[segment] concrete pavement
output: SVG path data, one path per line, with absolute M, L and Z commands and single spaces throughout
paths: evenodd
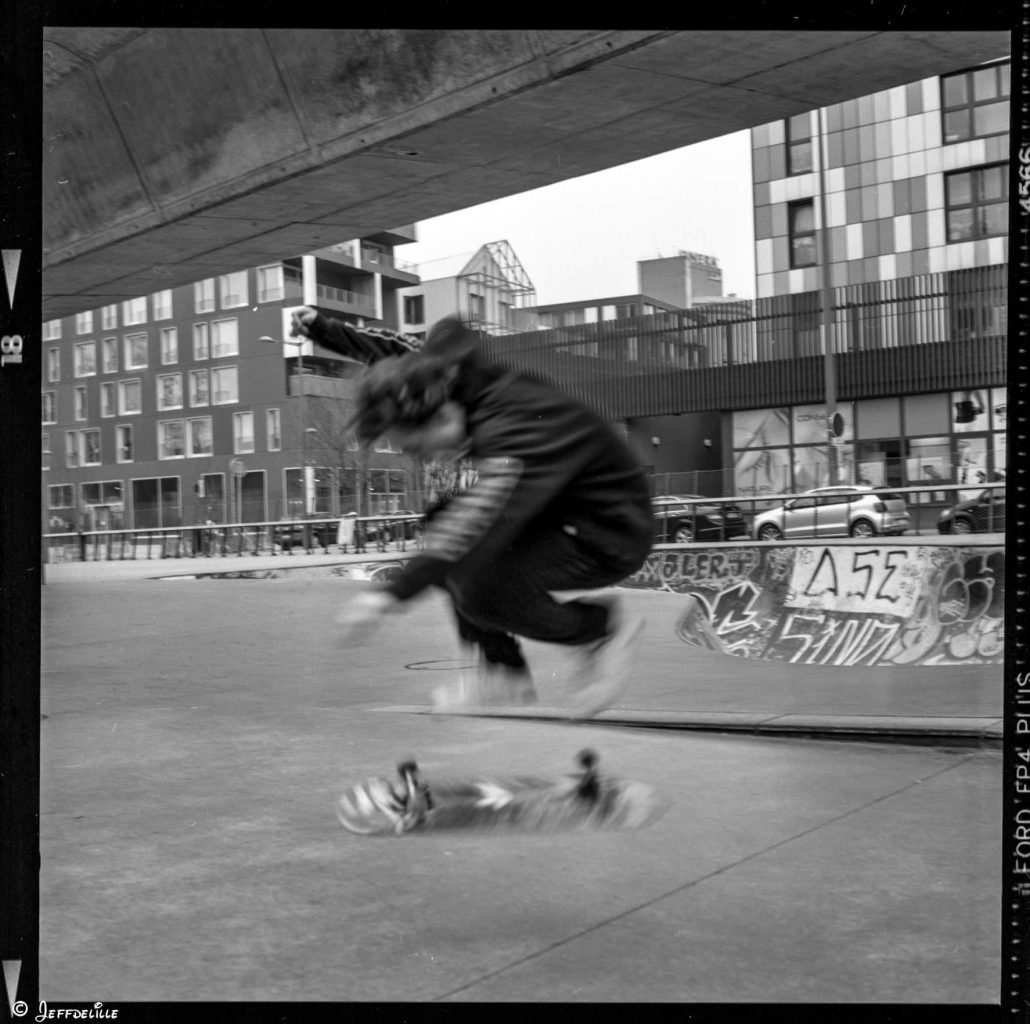
M 597 716 L 600 722 L 659 727 L 907 740 L 925 743 L 940 740 L 1001 748 L 1003 736 L 1003 679 L 1001 667 L 981 664 L 878 667 L 874 670 L 831 665 L 817 666 L 731 657 L 685 644 L 676 637 L 676 622 L 683 603 L 679 595 L 621 589 L 622 597 L 646 617 L 648 624 L 639 678 L 616 707 Z M 362 581 L 411 554 L 393 550 L 341 556 L 328 553 L 65 563 L 46 567 L 50 581 L 104 581 L 118 579 L 187 580 L 239 573 L 309 581 L 348 578 Z M 493 717 L 552 719 L 565 717 L 560 690 L 538 679 L 543 703 L 530 709 L 492 712 Z M 565 674 L 568 652 L 527 644 L 536 659 L 544 658 L 555 681 Z M 396 706 L 395 710 L 413 713 L 430 711 L 424 694 L 417 703 Z M 445 661 L 457 665 L 463 652 L 450 650 Z
M 765 717 L 753 727 L 800 715 L 963 720 L 1000 717 L 1000 681 L 910 670 L 893 678 L 777 671 L 689 647 L 664 630 L 661 595 L 633 592 L 627 598 L 651 613 L 638 681 L 616 710 L 591 724 L 425 714 L 428 691 L 462 664 L 442 600 L 430 596 L 386 623 L 371 642 L 341 649 L 330 628 L 335 602 L 364 584 L 315 568 L 341 559 L 314 555 L 268 561 L 305 569 L 272 579 L 193 579 L 199 564 L 86 563 L 49 566 L 43 594 L 40 995 L 53 1005 L 63 1001 L 581 1002 L 990 1004 L 1000 987 L 1000 751 L 929 731 L 924 743 L 836 742 L 824 735 L 746 734 L 709 720 L 705 731 L 646 728 L 670 714 Z M 658 785 L 673 805 L 647 832 L 560 836 L 438 835 L 377 840 L 350 836 L 335 822 L 333 803 L 342 786 L 415 755 L 428 775 L 493 771 L 563 774 L 584 745 L 597 748 L 608 771 Z M 559 703 L 565 666 L 556 651 L 529 646 L 543 701 Z M 234 559 L 205 561 L 204 571 L 238 570 Z

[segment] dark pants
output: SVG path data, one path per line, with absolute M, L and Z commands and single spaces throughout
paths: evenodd
M 460 636 L 465 642 L 479 645 L 486 661 L 521 669 L 525 663 L 514 635 L 544 642 L 570 645 L 589 643 L 606 635 L 608 610 L 602 605 L 580 600 L 557 602 L 549 591 L 592 589 L 613 585 L 640 568 L 651 546 L 650 531 L 634 536 L 621 535 L 601 539 L 601 544 L 589 544 L 560 527 L 541 527 L 518 539 L 501 557 L 484 566 L 471 559 L 458 563 L 443 584 L 452 599 Z

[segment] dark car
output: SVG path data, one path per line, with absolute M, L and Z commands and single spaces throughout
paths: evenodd
M 652 505 L 655 519 L 655 540 L 661 542 L 721 541 L 748 535 L 748 528 L 740 509 L 737 505 L 698 495 L 672 495 L 652 497 Z
M 393 512 L 376 514 L 384 518 L 370 520 L 364 524 L 366 537 L 369 542 L 378 542 L 380 533 L 384 533 L 384 542 L 391 542 L 402 538 L 406 540 L 416 540 L 422 536 L 423 526 L 421 514 L 410 510 L 397 510 Z
M 296 546 L 305 548 L 305 540 L 313 547 L 320 547 L 327 550 L 330 545 L 336 543 L 338 528 L 338 521 L 334 519 L 329 520 L 310 517 L 311 522 L 306 524 L 304 520 L 294 520 L 284 525 L 273 527 L 273 540 L 280 545 L 284 551 Z M 305 539 L 304 525 L 308 525 L 308 533 Z
M 975 498 L 959 502 L 942 512 L 939 517 L 937 527 L 940 534 L 964 534 L 976 532 L 1001 532 L 1005 531 L 1006 511 L 1006 496 L 1004 488 L 985 490 Z

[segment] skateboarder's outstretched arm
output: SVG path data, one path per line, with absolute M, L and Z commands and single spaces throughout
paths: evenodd
M 324 316 L 312 307 L 302 307 L 292 312 L 292 335 L 306 337 L 337 353 L 369 365 L 387 357 L 404 355 L 420 349 L 422 344 L 418 339 L 384 328 L 359 327 L 334 318 Z

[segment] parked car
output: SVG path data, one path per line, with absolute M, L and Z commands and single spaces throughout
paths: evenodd
M 338 525 L 336 520 L 320 520 L 310 516 L 311 520 L 309 530 L 309 541 L 312 547 L 320 547 L 327 550 L 330 545 L 336 543 Z M 304 547 L 304 520 L 298 519 L 292 521 L 287 524 L 273 527 L 273 537 L 275 542 L 279 544 L 284 551 L 288 550 L 294 546 Z
M 813 489 L 786 501 L 783 505 L 760 513 L 754 518 L 752 532 L 756 539 L 765 541 L 783 538 L 844 536 L 865 537 L 883 534 L 903 534 L 911 528 L 911 521 L 905 500 L 899 494 L 864 486 L 834 486 Z
M 731 503 L 725 503 L 698 495 L 674 495 L 652 497 L 655 522 L 655 537 L 658 542 L 688 542 L 696 540 L 715 541 L 726 540 L 748 535 L 747 525 L 739 507 Z M 691 503 L 693 498 L 700 503 Z
M 1005 531 L 1006 511 L 1006 496 L 1004 488 L 985 490 L 975 498 L 961 501 L 941 512 L 937 525 L 938 532 L 942 534 L 965 534 L 975 532 L 1001 532 Z
M 417 517 L 422 514 L 409 510 L 397 510 L 393 512 L 376 514 L 381 516 L 398 517 L 399 521 L 395 521 L 391 518 L 370 521 L 365 523 L 366 539 L 370 542 L 377 542 L 381 531 L 385 533 L 385 541 L 389 542 L 400 539 L 411 540 L 421 537 L 423 530 L 423 523 L 421 518 L 400 518 L 404 517 Z

